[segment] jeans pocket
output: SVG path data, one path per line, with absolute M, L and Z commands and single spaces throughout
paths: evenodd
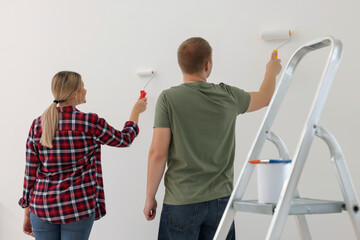
M 186 205 L 168 205 L 168 221 L 169 227 L 176 231 L 183 232 L 189 229 L 194 226 L 197 218 L 199 206 L 199 204 L 188 204 Z
M 225 197 L 217 199 L 218 205 L 217 223 L 218 225 L 220 221 L 227 205 L 229 200 L 230 196 L 226 196 L 228 197 Z

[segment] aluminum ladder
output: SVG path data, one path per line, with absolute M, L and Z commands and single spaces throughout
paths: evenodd
M 342 53 L 342 42 L 331 36 L 326 36 L 307 43 L 300 47 L 291 57 L 282 75 L 281 80 L 268 107 L 257 135 L 238 178 L 215 235 L 213 239 L 218 240 L 226 239 L 227 235 L 237 211 L 241 211 L 273 215 L 266 237 L 267 240 L 279 240 L 288 215 L 296 215 L 297 219 L 297 224 L 301 239 L 311 239 L 310 232 L 306 221 L 305 214 L 341 213 L 343 209 L 347 211 L 350 217 L 355 233 L 356 237 L 360 240 L 360 222 L 359 203 L 345 160 L 343 153 L 336 139 L 326 130 L 318 125 L 326 100 L 341 59 Z M 257 200 L 253 200 L 241 201 L 254 170 L 255 165 L 248 162 L 250 160 L 258 159 L 264 144 L 265 140 L 269 140 L 277 147 L 281 159 L 290 159 L 286 146 L 279 136 L 278 136 L 270 130 L 298 64 L 307 53 L 329 46 L 330 51 L 312 106 L 301 135 L 294 155 L 292 159 L 291 168 L 290 172 L 285 181 L 277 204 L 259 204 Z M 331 161 L 336 172 L 337 179 L 340 186 L 344 201 L 332 201 L 300 198 L 299 192 L 297 190 L 298 183 L 314 136 L 320 137 L 329 147 L 331 154 Z

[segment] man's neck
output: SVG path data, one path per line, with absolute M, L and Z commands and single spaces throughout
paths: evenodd
M 183 73 L 183 82 L 186 83 L 192 83 L 201 81 L 206 82 L 207 78 L 206 79 L 205 75 L 201 74 L 189 74 Z

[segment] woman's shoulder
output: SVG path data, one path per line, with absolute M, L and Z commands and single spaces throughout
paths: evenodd
M 79 120 L 83 120 L 93 123 L 97 123 L 100 117 L 99 118 L 98 114 L 90 112 L 83 112 L 78 110 L 76 113 L 77 113 L 77 119 Z
M 32 121 L 32 122 L 31 126 L 30 131 L 33 135 L 41 134 L 42 130 L 41 129 L 41 116 L 40 116 L 36 118 Z

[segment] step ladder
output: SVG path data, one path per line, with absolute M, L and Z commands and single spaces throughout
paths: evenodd
M 348 212 L 355 232 L 356 237 L 360 240 L 360 221 L 359 204 L 343 153 L 336 139 L 326 130 L 318 125 L 330 88 L 341 59 L 342 51 L 342 42 L 331 36 L 327 36 L 310 42 L 304 45 L 297 50 L 290 59 L 283 73 L 278 87 L 268 107 L 264 118 L 260 128 L 242 169 L 217 230 L 214 239 L 219 240 L 225 239 L 228 233 L 237 211 L 257 213 L 273 215 L 266 237 L 267 240 L 279 240 L 288 215 L 296 215 L 297 225 L 301 239 L 311 239 L 310 233 L 306 219 L 305 214 L 339 213 L 345 210 Z M 268 140 L 274 144 L 279 152 L 280 159 L 291 159 L 286 146 L 279 136 L 278 136 L 270 130 L 298 64 L 307 53 L 330 46 L 330 53 L 324 70 L 312 106 L 292 160 L 290 172 L 285 181 L 277 204 L 260 204 L 257 200 L 249 201 L 243 201 L 242 199 L 254 169 L 255 165 L 248 162 L 250 160 L 258 159 L 265 140 Z M 334 201 L 300 198 L 297 186 L 314 136 L 317 136 L 326 142 L 330 149 L 331 155 L 331 161 L 336 172 L 337 179 L 340 186 L 344 201 Z

